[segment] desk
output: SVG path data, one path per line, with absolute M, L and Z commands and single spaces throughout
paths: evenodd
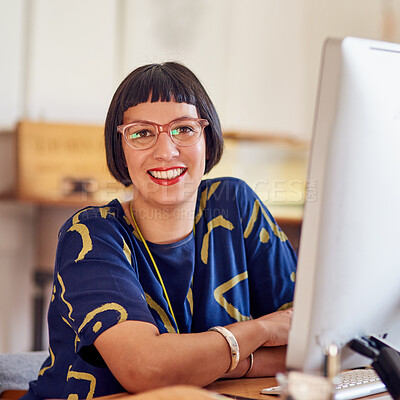
M 222 394 L 227 394 L 241 396 L 250 398 L 255 399 L 268 400 L 273 399 L 277 400 L 279 398 L 276 396 L 269 396 L 261 394 L 260 390 L 267 387 L 271 387 L 276 385 L 276 379 L 271 377 L 265 378 L 250 378 L 219 380 L 207 386 L 206 389 Z
M 203 390 L 187 386 L 175 386 L 168 388 L 159 389 L 142 393 L 143 394 L 133 395 L 124 393 L 101 397 L 99 397 L 95 400 L 190 400 L 216 400 L 207 393 L 213 392 L 221 394 L 226 394 L 246 397 L 250 399 L 269 400 L 279 400 L 278 396 L 270 396 L 261 394 L 260 390 L 267 387 L 276 386 L 276 378 L 268 377 L 266 378 L 257 378 L 235 379 L 219 380 L 205 387 L 208 390 Z M 386 393 L 363 397 L 364 400 L 371 400 L 375 399 L 388 400 L 392 398 Z
M 259 391 L 263 388 L 275 386 L 276 382 L 275 378 L 253 378 L 241 379 L 219 380 L 205 387 L 205 390 L 189 386 L 175 386 L 153 390 L 135 395 L 126 393 L 121 393 L 107 396 L 97 397 L 96 400 L 190 400 L 216 400 L 211 392 L 246 397 L 250 399 L 269 400 L 280 400 L 277 396 L 262 395 Z M 10 390 L 0 394 L 0 400 L 17 400 L 24 392 L 16 390 Z M 392 398 L 386 393 L 385 393 L 365 397 L 362 399 L 367 400 L 389 400 Z
M 270 377 L 268 378 L 251 378 L 241 379 L 219 380 L 207 386 L 206 389 L 222 394 L 227 394 L 247 397 L 252 399 L 269 400 L 278 400 L 279 397 L 260 394 L 260 390 L 263 388 L 275 386 L 276 382 L 275 378 Z M 380 394 L 363 397 L 363 399 L 380 399 L 385 400 L 390 398 L 387 393 L 383 394 Z

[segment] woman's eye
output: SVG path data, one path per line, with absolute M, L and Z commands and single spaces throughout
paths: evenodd
M 183 126 L 181 127 L 177 127 L 175 128 L 171 131 L 172 135 L 187 134 L 189 134 L 193 132 L 193 129 L 191 127 L 187 126 Z
M 151 132 L 146 130 L 141 130 L 143 131 L 140 131 L 132 133 L 129 134 L 128 138 L 131 140 L 139 139 L 144 138 L 151 136 L 152 136 L 152 134 Z

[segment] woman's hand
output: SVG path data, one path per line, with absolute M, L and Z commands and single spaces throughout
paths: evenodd
M 291 308 L 286 310 L 279 311 L 257 318 L 265 327 L 269 334 L 269 339 L 262 345 L 267 347 L 276 346 L 280 346 L 288 344 L 288 337 L 291 320 L 293 312 Z

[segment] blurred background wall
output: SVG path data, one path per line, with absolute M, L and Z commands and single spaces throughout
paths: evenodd
M 15 185 L 15 125 L 21 119 L 57 122 L 102 124 L 112 95 L 122 78 L 134 68 L 144 63 L 177 60 L 184 63 L 195 72 L 207 89 L 218 110 L 224 131 L 231 131 L 268 134 L 305 140 L 310 139 L 320 56 L 324 39 L 329 36 L 343 37 L 349 35 L 400 42 L 400 0 L 180 0 L 0 0 L 0 192 L 6 192 Z M 73 210 L 51 208 L 41 212 L 36 206 L 7 199 L 0 202 L 0 352 L 28 351 L 32 346 L 32 273 L 35 263 L 52 265 L 56 239 L 53 235 L 47 239 L 49 253 L 42 257 L 36 245 L 37 227 L 41 226 L 43 232 L 56 230 Z

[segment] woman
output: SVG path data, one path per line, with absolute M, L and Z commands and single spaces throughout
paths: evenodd
M 214 107 L 200 82 L 185 66 L 175 63 L 145 65 L 134 71 L 121 83 L 112 100 L 105 124 L 105 143 L 109 170 L 117 180 L 132 188 L 132 200 L 121 204 L 116 199 L 104 207 L 89 207 L 75 214 L 60 230 L 55 269 L 53 294 L 48 313 L 50 354 L 26 398 L 88 398 L 125 391 L 134 392 L 180 383 L 203 386 L 221 377 L 267 376 L 284 369 L 284 359 L 291 314 L 289 307 L 293 297 L 296 257 L 286 237 L 253 191 L 242 181 L 232 178 L 202 180 L 203 174 L 209 172 L 222 156 L 223 142 L 219 120 Z

